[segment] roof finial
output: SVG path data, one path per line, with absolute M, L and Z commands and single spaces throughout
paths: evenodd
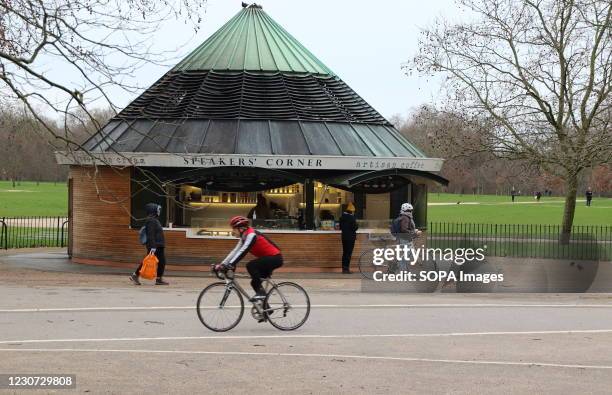
M 250 8 L 263 9 L 263 7 L 262 6 L 255 3 L 253 3 L 249 5 L 248 3 L 242 2 L 242 7 L 245 8 Z

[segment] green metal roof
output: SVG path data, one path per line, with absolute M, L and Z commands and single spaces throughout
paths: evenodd
M 243 9 L 175 67 L 173 71 L 202 70 L 276 71 L 287 72 L 322 74 L 334 76 L 335 74 L 319 60 L 290 34 L 263 11 L 260 6 L 251 5 Z

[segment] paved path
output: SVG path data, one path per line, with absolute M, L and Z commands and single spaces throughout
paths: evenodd
M 309 278 L 296 280 L 308 289 L 313 303 L 312 315 L 304 327 L 295 332 L 283 333 L 266 324 L 259 324 L 247 315 L 235 329 L 222 335 L 206 330 L 197 319 L 194 308 L 198 292 L 213 279 L 197 277 L 169 277 L 171 287 L 129 286 L 124 275 L 102 273 L 47 272 L 9 265 L 0 261 L 0 372 L 76 373 L 78 389 L 64 393 L 246 393 L 381 393 L 537 394 L 580 393 L 609 394 L 612 386 L 612 294 L 517 295 L 381 294 L 359 292 L 360 280 L 353 278 Z

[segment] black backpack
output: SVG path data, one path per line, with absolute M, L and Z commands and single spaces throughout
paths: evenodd
M 146 245 L 148 240 L 147 239 L 147 226 L 145 225 L 144 227 L 143 225 L 139 231 L 139 241 L 142 245 Z
M 399 216 L 393 220 L 390 226 L 390 232 L 393 236 L 398 237 L 401 233 L 401 216 Z

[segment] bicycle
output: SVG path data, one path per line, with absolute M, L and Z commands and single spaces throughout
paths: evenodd
M 443 289 L 446 285 L 447 281 L 430 280 L 421 278 L 423 274 L 427 275 L 428 272 L 440 272 L 439 263 L 435 260 L 423 260 L 418 256 L 414 259 L 399 260 L 395 257 L 398 244 L 396 238 L 388 234 L 381 235 L 372 235 L 369 240 L 378 245 L 378 246 L 365 251 L 360 255 L 358 263 L 359 270 L 363 278 L 367 280 L 375 280 L 375 273 L 379 271 L 378 279 L 384 278 L 389 274 L 400 274 L 402 271 L 409 272 L 411 277 L 418 280 L 406 283 L 406 289 L 415 292 L 434 292 L 438 287 L 440 283 Z M 386 259 L 384 252 L 376 254 L 376 257 L 379 262 L 375 263 L 375 250 L 384 251 L 388 249 L 393 249 L 393 259 Z M 403 247 L 400 243 L 401 252 L 403 255 Z
M 386 232 L 381 234 L 369 234 L 369 241 L 378 246 L 361 252 L 358 262 L 359 271 L 363 278 L 367 280 L 374 280 L 374 272 L 380 272 L 383 274 L 397 274 L 403 271 L 415 271 L 419 272 L 423 270 L 438 270 L 437 264 L 435 260 L 423 261 L 418 257 L 412 263 L 409 259 L 405 262 L 395 260 L 395 250 L 398 244 L 396 237 Z M 376 257 L 379 262 L 375 264 L 375 250 L 384 251 L 392 248 L 394 257 L 393 259 L 386 259 L 384 252 Z
M 378 246 L 364 251 L 361 254 L 358 261 L 359 270 L 362 277 L 368 280 L 374 280 L 374 272 L 380 272 L 384 274 L 397 274 L 402 270 L 402 266 L 401 262 L 395 259 L 386 259 L 384 255 L 376 257 L 382 261 L 375 265 L 375 250 L 383 251 L 390 249 L 396 250 L 397 242 L 394 236 L 384 235 L 380 235 L 370 236 L 370 240 L 379 245 Z M 403 270 L 410 270 L 411 266 L 417 265 L 421 266 L 420 260 L 411 264 L 407 262 Z
M 248 294 L 235 279 L 236 275 L 232 269 L 222 272 L 212 270 L 216 277 L 224 281 L 212 283 L 202 290 L 197 301 L 197 313 L 200 320 L 205 327 L 216 332 L 223 332 L 231 330 L 241 321 L 245 311 L 244 298 L 251 300 Z M 252 302 L 251 315 L 259 322 L 266 321 L 279 330 L 288 331 L 297 329 L 303 325 L 309 317 L 310 309 L 310 298 L 304 289 L 296 283 L 288 282 L 274 283 L 271 278 L 261 279 L 267 295 L 262 302 Z M 249 276 L 237 276 L 246 279 Z

